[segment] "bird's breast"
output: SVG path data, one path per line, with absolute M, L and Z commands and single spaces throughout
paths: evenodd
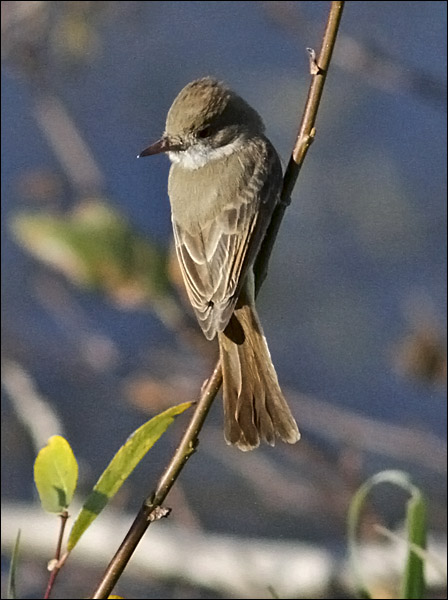
M 199 231 L 231 203 L 238 202 L 241 192 L 249 183 L 253 170 L 252 160 L 243 161 L 237 152 L 218 160 L 210 161 L 202 167 L 194 170 L 186 169 L 179 163 L 172 163 L 169 178 L 168 187 L 173 219 L 192 234 Z

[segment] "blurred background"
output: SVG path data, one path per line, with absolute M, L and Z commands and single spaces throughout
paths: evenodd
M 127 597 L 165 598 L 288 597 L 350 597 L 350 578 L 345 566 L 347 505 L 354 491 L 367 476 L 387 467 L 405 469 L 427 494 L 433 548 L 446 548 L 446 2 L 347 2 L 317 124 L 317 134 L 283 223 L 259 302 L 259 310 L 280 380 L 302 432 L 302 442 L 292 447 L 261 448 L 246 455 L 223 443 L 221 399 L 217 400 L 202 434 L 199 448 L 167 500 L 173 511 L 168 522 L 154 526 L 117 591 Z M 172 248 L 166 156 L 136 161 L 136 154 L 161 135 L 168 107 L 180 89 L 192 79 L 210 74 L 225 81 L 261 113 L 269 136 L 286 164 L 294 142 L 309 82 L 306 46 L 318 50 L 329 6 L 329 2 L 7 2 L 2 2 L 2 362 L 2 493 L 5 522 L 3 552 L 8 558 L 17 526 L 23 529 L 19 597 L 41 597 L 56 540 L 56 518 L 38 534 L 41 514 L 32 478 L 32 464 L 38 450 L 55 432 L 67 436 L 80 463 L 79 502 L 84 498 L 116 450 L 140 423 L 173 404 L 195 399 L 216 358 L 216 349 L 202 338 L 185 300 Z M 177 443 L 189 416 L 184 414 L 155 446 L 92 529 L 91 547 L 80 550 L 58 580 L 58 597 L 85 597 L 95 585 L 145 496 L 151 490 Z M 397 571 L 380 557 L 396 555 L 394 543 L 377 534 L 373 522 L 399 529 L 406 497 L 386 487 L 373 497 L 360 535 L 367 548 L 380 548 L 377 569 L 371 576 L 379 598 L 397 598 Z M 443 597 L 443 585 L 434 577 L 432 598 Z M 110 523 L 109 538 L 94 534 Z M 165 557 L 159 567 L 153 553 Z

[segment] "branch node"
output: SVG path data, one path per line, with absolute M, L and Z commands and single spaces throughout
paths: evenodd
M 186 458 L 189 458 L 197 449 L 199 445 L 199 438 L 197 437 L 194 439 L 190 440 L 189 445 L 189 449 L 190 451 Z M 198 434 L 200 432 L 197 432 L 197 436 Z
M 159 520 L 163 518 L 167 518 L 171 512 L 172 509 L 170 508 L 160 506 L 156 506 L 151 512 L 148 516 L 147 518 L 149 522 L 153 522 Z
M 310 48 L 306 48 L 309 57 L 310 69 L 310 74 L 313 75 L 317 75 L 323 73 L 323 71 L 319 66 L 317 62 L 315 49 Z
M 51 572 L 56 568 L 58 564 L 58 560 L 56 558 L 52 558 L 54 559 L 49 560 L 47 565 L 47 569 L 50 573 Z

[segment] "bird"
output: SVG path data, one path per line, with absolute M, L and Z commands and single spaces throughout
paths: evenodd
M 264 124 L 258 112 L 225 84 L 211 77 L 203 77 L 187 84 L 179 93 L 168 111 L 164 133 L 161 138 L 140 153 L 139 157 L 166 153 L 172 162 L 167 183 L 176 251 L 188 296 L 203 333 L 208 340 L 218 339 L 223 380 L 224 434 L 227 443 L 245 451 L 257 448 L 262 440 L 273 447 L 277 438 L 291 445 L 299 440 L 300 434 L 295 420 L 281 390 L 255 304 L 253 267 L 280 197 L 282 186 L 282 166 L 276 150 L 264 133 Z

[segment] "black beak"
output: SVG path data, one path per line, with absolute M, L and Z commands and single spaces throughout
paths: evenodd
M 154 155 L 166 152 L 170 150 L 170 146 L 167 138 L 162 137 L 162 138 L 146 148 L 142 152 L 138 154 L 137 158 Z

